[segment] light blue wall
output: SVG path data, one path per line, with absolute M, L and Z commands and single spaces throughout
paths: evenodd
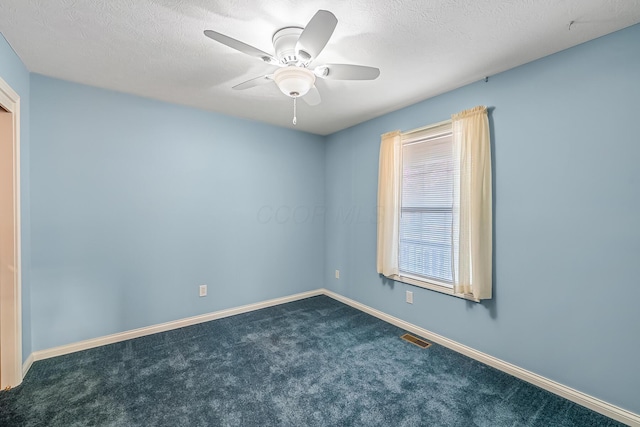
M 640 369 L 636 368 L 640 347 L 640 224 L 640 129 L 638 125 L 640 110 L 640 24 L 559 53 L 443 95 L 335 134 L 326 139 L 326 202 L 329 213 L 326 223 L 325 286 L 346 296 L 484 352 L 640 414 Z M 495 217 L 494 300 L 477 304 L 401 283 L 383 282 L 376 273 L 376 228 L 375 217 L 379 140 L 382 133 L 396 129 L 407 130 L 447 119 L 453 113 L 478 105 L 490 106 L 493 136 Z M 405 290 L 414 291 L 414 305 L 404 303 Z M 335 268 L 342 271 L 339 281 L 333 277 Z
M 32 112 L 32 256 L 33 348 L 37 350 L 323 287 L 324 220 L 311 217 L 311 209 L 324 203 L 324 141 L 322 137 L 58 80 L 33 74 L 31 80 Z M 208 284 L 208 297 L 198 298 L 198 284 Z
M 28 357 L 32 350 L 31 339 L 31 289 L 30 285 L 31 281 L 30 270 L 31 272 L 30 195 L 30 89 L 29 72 L 0 32 L 0 76 L 20 97 L 20 129 L 20 144 L 21 226 L 21 252 L 22 296 L 22 340 L 23 362 Z

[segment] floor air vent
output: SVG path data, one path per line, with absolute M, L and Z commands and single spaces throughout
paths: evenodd
M 422 348 L 427 348 L 431 346 L 431 343 L 427 342 L 412 335 L 408 334 L 405 334 L 401 336 L 401 338 L 409 342 Z

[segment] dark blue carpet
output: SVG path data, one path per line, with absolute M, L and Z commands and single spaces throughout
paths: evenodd
M 32 367 L 22 385 L 11 391 L 0 393 L 0 426 L 395 426 L 617 426 L 621 424 L 508 375 L 438 345 L 423 349 L 401 340 L 402 330 L 329 298 L 322 296 L 37 362 Z

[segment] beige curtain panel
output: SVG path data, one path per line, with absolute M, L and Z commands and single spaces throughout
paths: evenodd
M 398 265 L 398 256 L 401 192 L 402 164 L 402 151 L 400 131 L 394 131 L 382 135 L 381 141 L 379 167 L 378 200 L 377 245 L 377 272 L 387 277 L 399 274 Z
M 484 105 L 452 115 L 454 161 L 459 161 L 460 173 L 454 184 L 454 228 L 458 229 L 459 236 L 454 236 L 454 292 L 460 294 L 472 294 L 475 299 L 490 299 L 492 295 L 492 191 L 490 137 L 487 109 Z

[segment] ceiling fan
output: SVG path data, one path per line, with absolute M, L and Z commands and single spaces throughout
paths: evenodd
M 236 85 L 232 89 L 243 90 L 263 84 L 274 82 L 284 94 L 294 99 L 294 108 L 296 99 L 300 97 L 311 106 L 317 105 L 322 101 L 315 84 L 317 78 L 340 80 L 375 80 L 381 72 L 378 68 L 358 65 L 344 64 L 327 64 L 319 65 L 311 69 L 309 67 L 325 46 L 332 35 L 337 24 L 337 19 L 333 13 L 325 10 L 319 10 L 304 28 L 295 26 L 281 28 L 274 33 L 272 40 L 275 56 L 226 35 L 210 30 L 203 31 L 206 36 L 220 43 L 253 57 L 260 59 L 266 63 L 280 67 L 274 73 L 257 77 Z

